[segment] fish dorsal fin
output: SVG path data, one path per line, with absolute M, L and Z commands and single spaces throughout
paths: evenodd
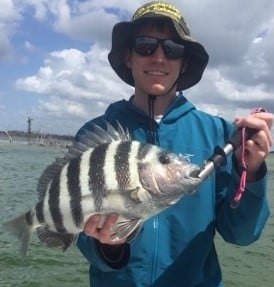
M 131 140 L 131 135 L 129 133 L 128 129 L 123 128 L 121 124 L 117 121 L 116 124 L 117 122 L 117 129 L 114 128 L 114 127 L 107 123 L 107 131 L 115 134 L 118 138 L 118 139 L 128 141 L 126 140 Z
M 67 153 L 62 157 L 56 158 L 54 162 L 46 168 L 40 177 L 38 183 L 37 187 L 37 191 L 39 195 L 39 200 L 43 199 L 46 191 L 51 180 L 58 174 L 59 174 L 64 166 L 73 159 L 81 156 L 84 152 L 101 144 L 114 142 L 115 141 L 123 141 L 131 139 L 128 130 L 123 128 L 117 120 L 116 124 L 117 128 L 116 128 L 107 121 L 104 122 L 106 129 L 93 123 L 90 130 L 85 129 L 83 135 L 79 136 L 79 141 L 74 141 L 72 145 L 69 148 Z
M 80 144 L 82 144 L 81 149 L 87 148 L 85 149 L 87 149 L 98 146 L 98 145 L 106 143 L 110 143 L 114 141 L 122 141 L 131 140 L 130 134 L 129 134 L 128 130 L 123 128 L 119 122 L 117 122 L 117 128 L 115 128 L 109 123 L 105 121 L 104 124 L 105 122 L 106 129 L 104 129 L 100 126 L 95 124 L 93 124 L 91 130 L 84 130 L 85 134 L 80 136 L 79 139 Z

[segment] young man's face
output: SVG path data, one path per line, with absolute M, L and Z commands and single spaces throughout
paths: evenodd
M 153 54 L 146 56 L 141 55 L 136 53 L 134 49 L 127 53 L 125 61 L 128 67 L 132 70 L 132 74 L 135 81 L 135 95 L 151 94 L 160 96 L 170 92 L 171 87 L 173 86 L 177 79 L 179 75 L 181 68 L 183 59 L 170 59 L 166 57 L 163 50 L 160 44 L 157 49 Z M 144 27 L 136 33 L 135 38 L 139 36 L 147 36 L 154 37 L 160 39 L 169 39 L 174 40 L 172 33 L 168 27 L 161 31 L 155 27 L 151 26 Z M 171 90 L 171 94 L 175 94 L 176 86 Z

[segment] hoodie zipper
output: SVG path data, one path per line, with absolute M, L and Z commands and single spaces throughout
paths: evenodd
M 153 246 L 154 246 L 152 255 L 153 255 L 152 261 L 151 272 L 151 284 L 156 281 L 156 277 L 158 266 L 158 257 L 159 241 L 159 218 L 157 214 L 153 219 L 154 241 L 153 239 Z

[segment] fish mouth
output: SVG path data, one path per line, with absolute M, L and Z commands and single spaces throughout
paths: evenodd
M 196 168 L 192 169 L 188 175 L 189 178 L 192 178 L 199 179 L 199 174 L 201 170 L 200 167 L 194 167 Z

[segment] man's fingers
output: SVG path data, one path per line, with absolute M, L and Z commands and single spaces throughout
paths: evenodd
M 118 215 L 116 214 L 111 214 L 107 216 L 102 226 L 102 227 L 99 232 L 99 238 L 101 243 L 109 243 L 111 240 L 111 235 L 113 232 L 112 228 L 113 226 L 116 222 L 118 218 Z
M 272 139 L 271 131 L 273 119 L 273 115 L 269 113 L 257 113 L 249 116 L 245 117 L 236 118 L 235 123 L 236 127 L 247 127 L 256 129 L 259 131 L 263 131 L 266 135 L 267 139 L 267 144 L 271 147 L 273 142 Z
M 88 235 L 97 238 L 98 230 L 97 230 L 99 222 L 100 222 L 100 215 L 96 215 L 98 214 L 91 216 L 87 221 L 84 228 L 84 232 Z

